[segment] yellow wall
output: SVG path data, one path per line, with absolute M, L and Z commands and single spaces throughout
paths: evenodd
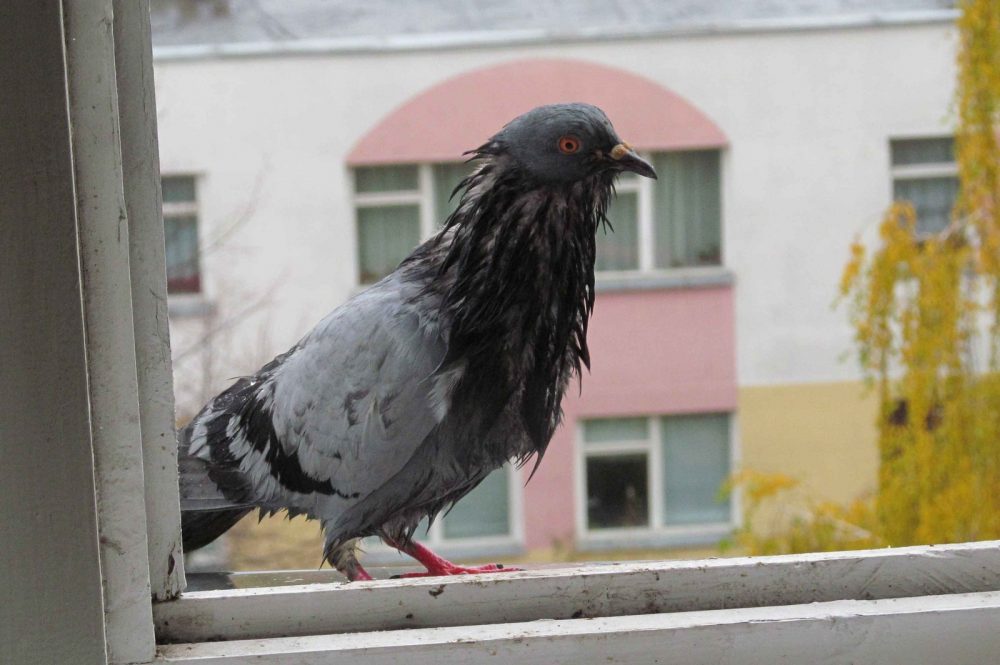
M 802 384 L 740 388 L 739 396 L 739 420 L 742 468 L 763 472 L 779 472 L 801 481 L 803 490 L 813 498 L 846 503 L 862 494 L 876 490 L 878 460 L 876 423 L 877 413 L 877 397 L 859 382 Z

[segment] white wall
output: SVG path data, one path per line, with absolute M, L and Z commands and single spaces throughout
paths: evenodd
M 857 232 L 870 240 L 890 197 L 888 137 L 946 133 L 953 84 L 955 36 L 950 26 L 936 25 L 666 38 L 599 43 L 373 54 L 329 54 L 158 61 L 156 74 L 163 172 L 204 172 L 200 192 L 207 239 L 248 210 L 252 214 L 223 247 L 205 256 L 206 291 L 223 316 L 274 288 L 274 304 L 217 339 L 218 347 L 237 360 L 218 374 L 221 380 L 247 371 L 294 342 L 311 324 L 352 292 L 355 272 L 353 223 L 344 160 L 355 141 L 398 105 L 436 83 L 470 69 L 527 57 L 568 57 L 600 62 L 642 74 L 681 94 L 715 120 L 732 142 L 724 163 L 725 263 L 736 273 L 739 378 L 742 385 L 856 379 L 846 310 L 831 308 L 850 241 Z M 182 347 L 191 324 L 175 324 L 175 348 Z M 191 372 L 190 363 L 179 363 L 178 372 Z

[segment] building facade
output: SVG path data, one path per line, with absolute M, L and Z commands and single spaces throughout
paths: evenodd
M 717 16 L 700 28 L 664 23 L 645 31 L 583 30 L 565 36 L 477 31 L 388 37 L 242 40 L 220 29 L 221 38 L 192 38 L 192 22 L 231 26 L 242 19 L 235 8 L 204 16 L 154 16 L 158 111 L 176 373 L 182 419 L 233 377 L 252 370 L 289 346 L 325 313 L 388 271 L 417 243 L 432 235 L 454 204 L 448 195 L 465 170 L 461 153 L 480 144 L 506 121 L 540 103 L 586 100 L 605 109 L 621 135 L 654 162 L 659 180 L 624 179 L 610 214 L 615 233 L 599 236 L 597 300 L 589 336 L 593 370 L 568 392 L 563 423 L 531 483 L 524 484 L 530 469 L 498 471 L 430 530 L 429 539 L 454 555 L 714 545 L 740 521 L 739 495 L 721 496 L 720 485 L 740 468 L 791 475 L 817 498 L 844 502 L 874 489 L 877 470 L 874 399 L 860 382 L 846 310 L 835 305 L 840 274 L 855 236 L 872 242 L 881 215 L 895 196 L 914 201 L 931 227 L 945 223 L 956 183 L 948 134 L 956 47 L 952 13 L 935 2 L 875 2 L 882 13 L 764 17 Z

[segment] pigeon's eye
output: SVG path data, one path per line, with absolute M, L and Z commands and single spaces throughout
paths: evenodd
M 558 144 L 559 150 L 564 154 L 575 154 L 580 150 L 581 144 L 580 140 L 573 136 L 564 136 L 559 139 Z

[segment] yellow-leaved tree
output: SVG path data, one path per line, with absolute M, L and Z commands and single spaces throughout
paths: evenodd
M 996 0 L 963 0 L 960 4 L 955 146 L 960 189 L 948 228 L 936 234 L 919 233 L 914 207 L 902 201 L 890 206 L 880 226 L 878 244 L 870 251 L 855 241 L 839 289 L 848 300 L 863 372 L 878 392 L 881 407 L 879 423 L 880 470 L 876 497 L 846 507 L 812 503 L 777 530 L 756 530 L 752 513 L 767 499 L 791 488 L 790 480 L 758 475 L 735 479 L 748 488 L 749 526 L 738 534 L 738 542 L 753 554 L 871 546 L 952 542 L 1000 538 L 1000 154 L 996 135 L 1000 124 L 1000 3 Z

